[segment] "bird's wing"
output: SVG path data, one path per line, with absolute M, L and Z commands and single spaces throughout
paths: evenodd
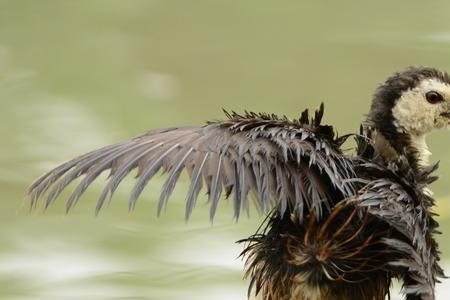
M 68 210 L 74 205 L 89 186 L 102 172 L 109 170 L 110 175 L 97 204 L 97 213 L 102 207 L 106 199 L 112 196 L 118 186 L 131 171 L 137 168 L 137 181 L 132 190 L 129 202 L 130 209 L 134 207 L 144 188 L 152 177 L 161 170 L 167 174 L 167 179 L 162 188 L 158 208 L 158 214 L 166 204 L 182 171 L 186 170 L 191 180 L 186 199 L 186 219 L 190 214 L 202 187 L 206 186 L 209 197 L 211 220 L 214 216 L 221 194 L 232 195 L 235 217 L 238 219 L 241 209 L 248 209 L 248 195 L 253 194 L 260 211 L 266 211 L 277 204 L 283 213 L 287 208 L 297 210 L 300 217 L 313 208 L 319 216 L 336 201 L 354 193 L 351 183 L 346 180 L 354 176 L 352 160 L 346 157 L 339 149 L 346 137 L 336 138 L 332 127 L 320 124 L 323 112 L 323 104 L 311 120 L 306 110 L 299 119 L 293 120 L 272 115 L 249 113 L 242 115 L 226 113 L 228 120 L 220 122 L 210 122 L 203 126 L 193 127 L 181 127 L 152 131 L 127 141 L 99 149 L 76 158 L 57 167 L 34 182 L 28 191 L 33 204 L 46 193 L 45 207 L 51 204 L 70 183 L 79 177 L 83 177 L 68 200 L 66 206 Z
M 364 208 L 372 215 L 386 223 L 394 230 L 392 234 L 386 236 L 383 241 L 393 252 L 392 259 L 386 262 L 392 267 L 402 269 L 410 278 L 404 282 L 404 293 L 413 295 L 420 294 L 431 298 L 434 293 L 434 287 L 437 277 L 444 277 L 443 271 L 438 264 L 439 254 L 436 243 L 432 236 L 437 232 L 438 223 L 434 219 L 435 214 L 430 211 L 435 202 L 426 186 L 438 178 L 431 175 L 437 168 L 436 164 L 424 170 L 420 176 L 416 176 L 409 165 L 405 157 L 400 157 L 398 161 L 392 162 L 386 166 L 368 162 L 364 163 L 355 169 L 362 167 L 367 174 L 374 174 L 373 178 L 367 181 L 365 187 L 359 190 L 354 202 L 356 206 Z

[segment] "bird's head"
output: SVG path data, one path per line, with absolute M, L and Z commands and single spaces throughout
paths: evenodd
M 415 157 L 419 165 L 424 164 L 429 154 L 425 143 L 425 135 L 433 130 L 446 128 L 450 126 L 450 78 L 448 74 L 433 68 L 423 67 L 410 67 L 389 77 L 376 91 L 368 117 L 368 121 L 371 127 L 377 130 L 390 144 L 397 152 Z
M 370 113 L 369 118 L 373 126 L 383 132 L 392 131 L 417 135 L 423 135 L 435 129 L 440 129 L 445 128 L 450 125 L 450 78 L 448 74 L 433 68 L 419 67 L 409 67 L 403 71 L 395 74 L 387 79 L 385 83 L 378 88 L 374 96 Z

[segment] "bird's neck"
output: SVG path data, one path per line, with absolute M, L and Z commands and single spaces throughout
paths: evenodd
M 429 166 L 429 159 L 432 153 L 430 152 L 427 144 L 426 143 L 426 138 L 425 134 L 420 134 L 422 135 L 411 135 L 410 138 L 410 149 L 415 152 L 417 153 L 417 162 L 419 166 L 421 169 L 425 168 Z
M 426 143 L 425 136 L 424 134 L 401 133 L 391 136 L 375 129 L 372 134 L 373 143 L 376 153 L 381 156 L 387 161 L 392 161 L 397 159 L 401 156 L 405 156 L 407 159 L 411 167 L 418 173 L 429 165 L 429 158 L 431 154 Z

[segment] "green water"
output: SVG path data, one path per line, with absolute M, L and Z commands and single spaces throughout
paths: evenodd
M 268 111 L 295 117 L 306 107 L 315 107 L 323 100 L 326 104 L 325 122 L 334 124 L 340 133 L 356 130 L 368 107 L 374 88 L 389 74 L 408 65 L 428 65 L 450 70 L 450 2 L 374 1 L 365 4 L 360 1 L 311 2 L 293 1 L 161 1 L 0 1 L 0 208 L 0 298 L 17 300 L 40 299 L 194 299 L 245 299 L 247 282 L 242 280 L 242 262 L 236 258 L 243 248 L 234 241 L 252 234 L 263 218 L 254 213 L 235 224 L 232 219 L 232 208 L 225 201 L 213 226 L 208 221 L 208 209 L 201 200 L 191 220 L 186 224 L 183 218 L 185 182 L 180 185 L 163 217 L 156 219 L 155 205 L 162 178 L 150 185 L 134 213 L 127 213 L 127 198 L 132 179 L 126 181 L 109 207 L 98 217 L 94 217 L 95 200 L 102 186 L 101 180 L 93 186 L 69 215 L 64 214 L 64 204 L 61 200 L 47 212 L 29 210 L 24 190 L 32 180 L 59 163 L 89 150 L 139 134 L 151 128 L 200 123 L 222 117 L 221 109 Z M 443 234 L 440 241 L 447 273 L 450 268 L 445 258 L 450 258 L 450 196 L 448 185 L 450 178 L 450 132 L 432 134 L 428 140 L 435 160 L 441 160 L 440 180 L 432 186 L 437 199 Z M 446 282 L 439 289 L 439 300 L 450 297 L 450 283 Z

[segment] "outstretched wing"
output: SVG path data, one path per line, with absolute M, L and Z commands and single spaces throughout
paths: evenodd
M 343 198 L 353 194 L 352 184 L 347 180 L 353 177 L 353 161 L 344 156 L 340 148 L 346 137 L 336 138 L 332 127 L 320 125 L 323 112 L 323 104 L 310 121 L 307 110 L 299 119 L 290 120 L 272 115 L 249 113 L 242 115 L 226 113 L 228 120 L 221 122 L 211 122 L 203 126 L 193 127 L 180 127 L 151 131 L 128 141 L 105 147 L 78 157 L 57 167 L 37 180 L 29 189 L 33 205 L 46 193 L 45 206 L 47 208 L 74 179 L 84 176 L 67 201 L 66 209 L 70 209 L 89 186 L 102 172 L 109 170 L 110 175 L 97 203 L 96 212 L 100 210 L 107 199 L 111 197 L 123 179 L 137 168 L 137 181 L 131 192 L 129 207 L 134 208 L 136 202 L 149 180 L 160 170 L 168 174 L 162 189 L 158 207 L 158 214 L 166 204 L 182 171 L 186 170 L 190 178 L 190 184 L 186 199 L 186 219 L 190 214 L 202 187 L 206 185 L 210 207 L 210 218 L 214 217 L 221 194 L 232 195 L 235 217 L 239 217 L 241 209 L 248 209 L 248 194 L 253 195 L 260 210 L 265 212 L 276 204 L 283 213 L 287 208 L 296 209 L 301 217 L 313 208 L 319 216 L 336 202 Z

